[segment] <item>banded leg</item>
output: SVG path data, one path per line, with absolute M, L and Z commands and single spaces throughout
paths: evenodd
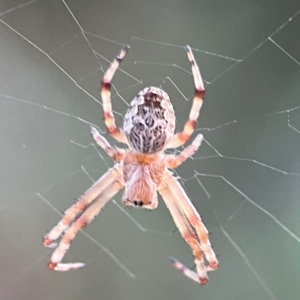
M 190 112 L 189 119 L 186 123 L 182 132 L 178 133 L 171 139 L 166 148 L 175 148 L 180 146 L 184 144 L 190 137 L 193 133 L 196 126 L 197 120 L 203 103 L 203 99 L 205 90 L 202 78 L 197 64 L 195 60 L 194 56 L 190 47 L 186 46 L 187 55 L 189 60 L 191 64 L 191 69 L 193 74 L 195 87 L 195 95 L 194 95 L 192 107 Z
M 79 214 L 83 212 L 89 204 L 93 202 L 104 190 L 108 186 L 118 178 L 122 174 L 122 170 L 121 165 L 117 165 L 106 173 L 96 182 L 94 184 L 90 189 L 85 192 L 77 202 L 64 212 L 64 215 L 62 219 L 48 234 L 44 236 L 43 242 L 44 246 L 52 248 L 56 247 L 57 243 L 54 241 L 59 238 L 65 231 Z
M 158 190 L 165 202 L 167 207 L 168 208 L 179 231 L 186 242 L 191 248 L 194 257 L 194 261 L 196 265 L 197 273 L 189 269 L 182 264 L 174 258 L 171 258 L 171 261 L 177 269 L 184 273 L 187 277 L 195 281 L 195 282 L 205 285 L 208 281 L 207 268 L 205 264 L 203 256 L 203 252 L 199 243 L 188 221 L 181 208 L 177 204 L 175 200 L 176 197 L 174 193 L 164 181 L 159 187 Z
M 82 214 L 78 219 L 73 222 L 71 226 L 67 229 L 58 246 L 53 253 L 51 257 L 51 260 L 48 264 L 49 269 L 57 271 L 68 271 L 73 269 L 77 269 L 84 266 L 84 263 L 61 263 L 62 260 L 69 248 L 72 241 L 75 237 L 78 232 L 94 219 L 94 218 L 111 198 L 122 188 L 123 188 L 124 184 L 122 177 L 120 177 L 116 180 L 102 192 L 86 210 Z
M 202 222 L 200 216 L 188 197 L 182 187 L 178 182 L 172 175 L 171 171 L 167 171 L 164 178 L 164 181 L 169 187 L 176 196 L 174 199 L 181 208 L 192 226 L 194 227 L 201 244 L 201 248 L 203 252 L 211 270 L 217 269 L 218 265 L 218 261 L 214 252 L 211 246 L 208 235 L 208 230 Z
M 198 134 L 196 138 L 194 140 L 191 145 L 190 145 L 186 148 L 178 155 L 166 155 L 166 164 L 167 168 L 172 169 L 176 168 L 180 165 L 188 158 L 194 154 L 198 149 L 200 146 L 203 140 L 203 136 L 202 134 Z
M 112 147 L 109 143 L 105 138 L 105 137 L 100 134 L 99 132 L 95 127 L 91 126 L 91 132 L 95 141 L 106 153 L 116 161 L 118 162 L 124 160 L 124 159 L 126 155 L 126 150 Z
M 126 55 L 130 47 L 127 46 L 122 49 L 120 53 L 114 60 L 104 75 L 103 79 L 101 83 L 101 95 L 103 103 L 104 116 L 104 120 L 108 131 L 111 136 L 115 138 L 119 142 L 128 144 L 127 138 L 123 130 L 116 126 L 111 103 L 111 82 L 114 75 L 119 66 L 123 59 Z

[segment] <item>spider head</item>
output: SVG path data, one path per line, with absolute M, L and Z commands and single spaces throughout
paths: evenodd
M 163 150 L 165 145 L 174 134 L 175 124 L 175 117 L 173 108 L 169 96 L 164 91 L 159 88 L 153 87 L 148 87 L 139 92 L 137 96 L 133 99 L 129 108 L 126 113 L 124 120 L 124 125 L 123 127 L 129 143 L 134 150 L 141 153 L 152 154 Z
M 156 189 L 157 185 L 152 179 L 148 170 L 141 166 L 136 169 L 131 169 L 127 174 L 125 181 L 126 183 L 123 196 L 122 201 L 125 205 L 145 208 L 148 209 L 154 209 L 158 206 L 158 201 Z
M 158 203 L 156 188 L 154 182 L 153 185 L 148 183 L 146 184 L 142 180 L 138 180 L 135 182 L 131 182 L 133 183 L 133 185 L 128 183 L 126 184 L 124 193 L 122 199 L 122 203 L 123 201 L 124 205 L 131 206 L 139 207 L 149 209 L 154 209 L 157 207 Z

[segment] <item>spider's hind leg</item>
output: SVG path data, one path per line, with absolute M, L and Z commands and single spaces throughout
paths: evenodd
M 202 134 L 198 134 L 194 140 L 191 145 L 190 145 L 186 148 L 178 155 L 167 155 L 165 156 L 167 168 L 172 169 L 176 168 L 180 165 L 188 158 L 192 156 L 197 151 L 201 144 L 203 140 L 204 139 Z
M 118 141 L 122 143 L 128 144 L 127 138 L 123 130 L 116 126 L 111 103 L 111 83 L 112 79 L 120 64 L 126 55 L 130 47 L 129 46 L 125 46 L 120 53 L 114 60 L 104 75 L 103 79 L 101 83 L 101 95 L 103 104 L 104 116 L 104 120 L 109 134 L 113 137 Z
M 191 65 L 192 73 L 194 78 L 195 90 L 192 107 L 190 112 L 189 119 L 185 124 L 184 128 L 182 132 L 176 134 L 169 142 L 166 148 L 176 148 L 182 145 L 190 138 L 193 133 L 196 126 L 197 120 L 203 103 L 203 99 L 205 91 L 204 84 L 197 64 L 191 49 L 189 46 L 186 46 L 187 55 Z
M 125 158 L 126 154 L 126 150 L 112 147 L 109 143 L 105 138 L 104 135 L 103 137 L 95 127 L 91 126 L 91 132 L 95 141 L 106 153 L 116 161 L 121 161 Z

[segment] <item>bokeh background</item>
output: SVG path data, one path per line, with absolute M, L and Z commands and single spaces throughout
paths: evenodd
M 130 1 L 39 0 L 0 0 L 0 162 L 0 300 L 95 299 L 115 300 L 158 299 L 220 299 L 224 300 L 299 299 L 300 239 L 300 98 L 300 5 L 298 1 L 260 0 L 242 1 L 198 0 Z M 206 84 L 207 93 L 197 128 L 206 138 L 197 153 L 175 172 L 211 233 L 210 238 L 220 261 L 220 269 L 210 274 L 209 285 L 202 287 L 187 279 L 170 264 L 168 256 L 173 256 L 193 268 L 193 259 L 189 248 L 181 238 L 162 200 L 156 210 L 123 209 L 119 193 L 84 232 L 75 239 L 64 261 L 84 261 L 87 265 L 83 269 L 67 273 L 51 272 L 46 268 L 52 251 L 42 246 L 42 236 L 57 223 L 63 211 L 114 163 L 94 144 L 89 127 L 92 123 L 105 133 L 99 87 L 99 82 L 110 62 L 124 44 L 131 44 L 131 49 L 113 81 L 113 108 L 120 126 L 128 103 L 144 86 L 159 86 L 169 93 L 175 108 L 179 131 L 187 119 L 194 90 L 190 67 L 183 47 L 188 44 L 192 47 Z M 169 151 L 178 153 L 183 148 Z

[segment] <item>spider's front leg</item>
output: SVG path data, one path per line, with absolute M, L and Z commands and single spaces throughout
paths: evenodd
M 184 239 L 190 246 L 194 255 L 197 273 L 193 272 L 178 261 L 172 258 L 172 261 L 177 269 L 181 270 L 185 275 L 193 280 L 202 284 L 206 284 L 208 280 L 207 272 L 217 269 L 218 265 L 218 261 L 214 252 L 212 249 L 208 236 L 208 231 L 202 222 L 198 213 L 181 186 L 178 182 L 172 175 L 171 171 L 166 171 L 163 182 L 158 189 L 171 213 L 175 223 Z M 205 266 L 203 254 L 208 263 L 209 266 Z M 194 233 L 190 225 L 196 229 L 197 237 Z M 200 244 L 198 241 L 199 237 Z
M 194 227 L 201 244 L 201 249 L 203 250 L 205 257 L 209 264 L 211 270 L 217 269 L 218 265 L 218 261 L 214 252 L 211 246 L 208 235 L 208 231 L 204 224 L 203 224 L 199 214 L 186 194 L 184 190 L 177 180 L 173 177 L 171 172 L 167 171 L 165 175 L 165 181 L 176 196 L 174 200 L 177 204 L 177 205 L 181 207 L 184 214 L 187 218 L 192 226 Z
M 80 198 L 77 202 L 64 212 L 64 216 L 52 230 L 48 234 L 44 236 L 43 244 L 47 247 L 54 248 L 58 245 L 55 242 L 65 231 L 76 218 L 79 215 L 104 191 L 106 187 L 112 184 L 116 179 L 116 178 L 120 177 L 122 173 L 122 169 L 121 165 L 116 165 L 115 167 L 109 170 L 90 188 Z
M 123 182 L 122 171 L 122 167 L 120 163 L 106 173 L 88 190 L 85 193 L 76 203 L 66 210 L 62 219 L 44 238 L 43 242 L 45 247 L 55 248 L 57 245 L 56 241 L 60 236 L 64 234 L 63 238 L 54 252 L 48 265 L 51 270 L 66 271 L 84 266 L 84 264 L 80 263 L 62 264 L 61 261 L 68 250 L 71 242 L 74 238 L 78 231 L 91 221 L 97 215 L 100 210 L 113 195 L 118 192 L 118 190 L 125 185 L 118 182 Z
M 68 271 L 73 269 L 77 269 L 85 265 L 82 263 L 61 263 L 62 260 L 66 253 L 69 249 L 72 241 L 75 237 L 78 232 L 94 219 L 94 218 L 111 198 L 124 186 L 123 176 L 120 176 L 112 183 L 107 187 L 104 190 L 90 205 L 86 210 L 82 212 L 81 216 L 73 222 L 69 228 L 65 230 L 64 235 L 61 240 L 58 246 L 53 253 L 51 257 L 51 260 L 48 264 L 49 269 L 57 271 Z
M 181 208 L 177 204 L 175 200 L 174 202 L 175 195 L 167 184 L 164 182 L 159 186 L 158 190 L 164 200 L 167 207 L 170 212 L 175 223 L 179 231 L 186 242 L 191 248 L 194 258 L 195 266 L 196 264 L 197 273 L 189 269 L 182 264 L 174 258 L 171 258 L 171 261 L 175 266 L 178 269 L 182 272 L 189 278 L 196 282 L 205 285 L 208 281 L 207 268 L 204 261 L 203 252 L 199 243 L 188 221 Z

